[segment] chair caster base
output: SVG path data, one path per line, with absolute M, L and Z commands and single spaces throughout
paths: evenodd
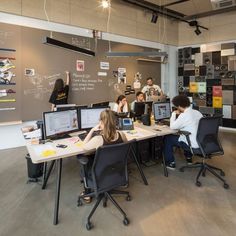
M 130 195 L 129 194 L 126 198 L 126 201 L 131 201 L 132 199 Z
M 91 222 L 87 222 L 86 224 L 86 228 L 88 231 L 92 229 L 93 227 L 92 223 Z
M 126 226 L 130 224 L 128 223 L 130 223 L 128 218 L 126 216 L 123 221 L 123 224 Z
M 229 185 L 226 183 L 225 182 L 223 186 L 225 189 L 229 189 Z
M 196 181 L 195 185 L 196 183 L 196 186 L 201 187 L 201 182 L 200 181 Z
M 80 198 L 77 202 L 77 207 L 84 205 L 83 204 Z
M 225 174 L 222 170 L 220 173 L 221 176 L 225 176 Z

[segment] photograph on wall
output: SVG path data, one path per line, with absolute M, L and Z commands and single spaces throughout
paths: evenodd
M 76 70 L 82 72 L 84 71 L 84 66 L 85 68 L 84 61 L 80 60 L 77 60 L 76 63 Z
M 100 62 L 100 69 L 109 70 L 109 62 Z
M 25 75 L 28 76 L 34 76 L 35 74 L 35 69 L 33 69 L 25 68 Z
M 126 68 L 118 68 L 118 83 L 121 84 L 126 84 Z

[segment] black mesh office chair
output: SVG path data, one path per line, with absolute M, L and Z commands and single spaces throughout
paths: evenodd
M 186 132 L 183 133 L 186 137 L 190 148 L 193 155 L 199 156 L 202 158 L 202 162 L 197 162 L 190 165 L 184 166 L 180 168 L 181 173 L 187 168 L 201 168 L 196 178 L 196 184 L 199 188 L 201 186 L 201 182 L 199 180 L 200 176 L 205 176 L 207 170 L 210 172 L 224 183 L 224 188 L 228 189 L 229 185 L 226 182 L 221 176 L 226 176 L 223 170 L 206 163 L 207 159 L 211 159 L 211 157 L 218 155 L 223 155 L 224 152 L 218 137 L 218 132 L 222 117 L 220 116 L 215 116 L 211 117 L 204 117 L 200 119 L 196 138 L 199 148 L 192 148 L 191 145 L 190 139 L 189 137 L 190 133 Z M 219 173 L 218 175 L 217 170 Z
M 112 194 L 126 194 L 126 200 L 130 202 L 131 198 L 129 192 L 125 191 L 115 190 L 116 188 L 128 185 L 127 161 L 130 149 L 130 147 L 133 142 L 124 143 L 99 147 L 96 152 L 93 164 L 90 171 L 85 177 L 84 181 L 85 187 L 91 189 L 92 192 L 78 197 L 78 206 L 82 205 L 82 197 L 96 197 L 97 200 L 87 219 L 86 227 L 89 231 L 93 226 L 90 220 L 95 211 L 102 200 L 103 200 L 103 206 L 106 207 L 108 198 L 112 202 L 121 213 L 124 217 L 123 221 L 124 225 L 128 225 L 129 221 L 126 214 L 117 203 L 112 196 Z M 83 158 L 79 160 L 83 167 L 87 164 L 87 160 Z

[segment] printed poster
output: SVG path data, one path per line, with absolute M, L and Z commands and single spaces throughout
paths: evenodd
M 190 82 L 189 85 L 189 89 L 190 93 L 198 93 L 198 83 L 196 82 Z
M 80 60 L 77 60 L 76 63 L 76 70 L 82 72 L 84 71 L 84 66 L 85 68 L 84 61 Z
M 100 69 L 109 70 L 109 62 L 100 62 Z
M 126 68 L 118 68 L 118 83 L 121 84 L 126 84 Z

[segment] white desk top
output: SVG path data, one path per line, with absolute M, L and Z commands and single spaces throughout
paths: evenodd
M 83 148 L 83 142 L 80 141 L 76 142 L 80 138 L 76 137 L 72 137 L 70 138 L 62 139 L 51 142 L 47 142 L 46 144 L 32 145 L 31 143 L 27 143 L 27 148 L 33 163 L 40 163 L 44 162 L 77 155 L 86 153 L 88 150 L 85 151 Z M 168 126 L 145 126 L 141 124 L 135 124 L 135 129 L 132 131 L 124 131 L 125 134 L 128 140 L 136 139 L 138 141 L 156 137 L 161 136 L 177 132 L 175 130 L 171 130 Z M 55 147 L 59 144 L 67 145 L 66 148 Z M 94 150 L 89 150 L 90 152 Z M 159 129 L 157 130 L 154 129 Z

